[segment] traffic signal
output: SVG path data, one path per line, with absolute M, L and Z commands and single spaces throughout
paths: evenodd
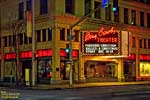
M 69 44 L 66 44 L 66 49 L 65 50 L 66 54 L 66 58 L 69 59 L 70 55 L 70 48 Z
M 114 13 L 118 12 L 118 0 L 113 0 L 113 6 L 112 10 Z

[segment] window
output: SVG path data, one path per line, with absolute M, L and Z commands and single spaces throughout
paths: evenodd
M 119 22 L 119 8 L 118 6 L 118 11 L 114 12 L 114 20 L 115 22 Z
M 28 42 L 27 34 L 25 32 L 24 34 L 24 44 L 27 44 Z
M 148 47 L 150 50 L 150 39 L 148 39 Z
M 32 42 L 32 37 L 29 37 L 29 44 L 33 43 Z
M 9 40 L 8 45 L 9 46 L 11 46 L 12 41 L 11 40 L 11 36 L 9 34 L 8 38 L 8 42 Z
M 70 37 L 70 31 L 71 30 L 67 29 L 67 41 L 69 41 Z
M 147 13 L 147 27 L 150 28 L 150 13 Z
M 60 29 L 60 40 L 65 40 L 65 28 L 61 28 L 63 29 Z
M 48 12 L 48 4 L 47 0 L 40 0 L 40 15 L 47 14 Z
M 52 39 L 52 29 L 48 28 L 48 41 L 51 41 Z
M 94 14 L 95 18 L 100 19 L 101 17 L 101 8 L 100 10 L 101 5 L 100 2 L 96 2 L 95 0 L 94 5 L 94 9 L 97 9 L 97 10 L 96 10 Z M 100 8 L 98 9 L 97 8 Z
M 128 15 L 129 17 L 128 12 L 128 8 L 124 8 L 124 23 L 127 24 L 128 24 Z
M 139 42 L 139 47 L 142 48 L 142 39 L 140 39 Z
M 46 29 L 42 29 L 42 41 L 45 42 L 46 40 Z
M 75 37 L 74 41 L 78 42 L 79 40 L 79 30 L 74 30 L 75 35 L 74 39 Z
M 74 7 L 74 3 L 75 5 L 74 0 L 65 0 L 65 12 L 68 13 L 74 14 L 74 8 L 75 6 Z
M 144 39 L 144 48 L 146 48 L 146 39 Z
M 6 48 L 7 44 L 7 36 L 5 36 L 4 39 L 4 45 Z
M 143 26 L 144 26 L 144 12 L 140 12 L 140 25 Z
M 135 37 L 132 37 L 132 46 L 133 48 L 136 47 L 136 41 Z
M 41 30 L 37 30 L 37 42 L 41 42 Z
M 111 5 L 107 5 L 109 6 L 104 9 L 106 9 L 105 12 L 105 18 L 107 21 L 111 21 Z
M 131 12 L 131 23 L 132 25 L 136 25 L 136 12 L 137 11 L 133 10 Z
M 26 10 L 31 10 L 32 8 L 32 4 L 31 0 L 27 0 L 26 3 Z
M 89 14 L 90 14 L 91 11 L 91 0 L 85 0 L 85 16 Z M 91 16 L 92 15 L 90 15 L 90 16 Z
M 12 40 L 13 46 L 16 46 L 16 35 L 13 35 L 13 42 Z
M 21 32 L 19 35 L 18 33 L 19 45 L 23 45 L 23 34 Z
M 24 19 L 24 4 L 25 3 L 21 2 L 19 4 L 19 17 L 20 21 L 22 19 Z

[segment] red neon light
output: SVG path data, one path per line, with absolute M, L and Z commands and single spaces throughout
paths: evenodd
M 38 57 L 43 57 L 52 56 L 52 50 L 50 49 L 48 50 L 38 50 L 37 53 Z
M 150 55 L 142 54 L 139 56 L 140 60 L 142 60 L 149 61 L 150 59 Z
M 84 42 L 87 42 L 92 40 L 93 41 L 100 43 L 117 43 L 118 41 L 118 35 L 117 31 L 114 30 L 114 27 L 113 27 L 109 30 L 108 31 L 104 31 L 104 27 L 103 27 L 101 28 L 100 28 L 98 32 L 96 32 L 92 31 L 94 32 L 90 31 L 86 32 L 84 39 Z
M 5 55 L 5 59 L 8 60 L 15 59 L 16 57 L 16 53 L 8 53 L 6 54 Z
M 32 58 L 32 51 L 23 51 L 25 52 L 20 52 L 20 58 Z
M 74 57 L 78 57 L 78 51 L 77 50 L 73 50 L 72 53 L 73 58 Z M 60 50 L 60 56 L 65 57 L 66 55 L 66 54 L 65 50 L 61 49 L 63 50 Z

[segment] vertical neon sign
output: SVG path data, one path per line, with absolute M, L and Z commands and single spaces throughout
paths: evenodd
M 108 5 L 109 0 L 102 0 L 102 8 L 106 8 Z

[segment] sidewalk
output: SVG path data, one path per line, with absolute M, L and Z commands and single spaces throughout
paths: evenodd
M 138 82 L 106 82 L 92 83 L 86 83 L 78 84 L 74 84 L 70 86 L 69 84 L 54 85 L 38 85 L 34 87 L 26 87 L 26 89 L 39 89 L 43 90 L 56 89 L 67 89 L 82 88 L 96 87 L 105 86 L 113 86 L 128 85 L 150 85 L 150 81 L 142 81 Z

